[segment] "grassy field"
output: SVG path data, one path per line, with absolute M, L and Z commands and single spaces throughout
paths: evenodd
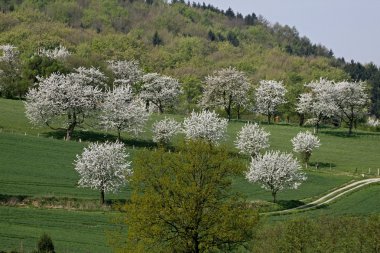
M 73 163 L 76 155 L 91 141 L 102 141 L 115 138 L 115 133 L 100 131 L 91 127 L 76 132 L 75 141 L 67 142 L 63 141 L 64 133 L 51 130 L 47 128 L 35 128 L 30 125 L 24 114 L 24 107 L 21 101 L 0 99 L 0 177 L 0 200 L 27 197 L 34 199 L 54 198 L 60 201 L 69 198 L 79 201 L 97 201 L 99 192 L 77 187 L 78 176 L 74 169 Z M 105 231 L 112 226 L 109 221 L 110 215 L 99 211 L 74 211 L 30 208 L 34 205 L 27 205 L 29 208 L 7 206 L 0 206 L 0 245 L 7 245 L 6 250 L 19 249 L 21 244 L 26 249 L 32 249 L 41 233 L 46 232 L 52 236 L 57 248 L 58 252 L 110 252 L 106 245 Z M 289 190 L 278 193 L 279 204 L 277 208 L 287 208 L 292 201 L 307 202 L 347 182 L 360 178 L 360 174 L 369 172 L 371 167 L 371 176 L 375 175 L 380 164 L 378 153 L 380 133 L 358 131 L 353 137 L 347 137 L 344 129 L 333 129 L 325 128 L 319 135 L 322 144 L 321 148 L 313 153 L 310 168 L 306 171 L 309 179 L 297 190 Z M 314 216 L 336 214 L 366 214 L 380 210 L 378 199 L 380 187 L 376 186 L 355 193 L 325 208 L 298 215 Z M 270 140 L 271 148 L 291 152 L 291 140 L 299 131 L 308 129 L 290 125 L 270 125 L 262 124 L 264 128 L 271 133 Z M 256 185 L 250 184 L 242 177 L 233 178 L 233 190 L 244 194 L 249 200 L 271 201 L 271 194 Z M 154 121 L 165 116 L 153 115 L 146 127 L 146 132 L 137 138 L 123 134 L 123 138 L 133 161 L 134 152 L 144 147 L 156 147 L 152 141 L 150 128 Z M 227 137 L 224 143 L 228 146 L 232 154 L 238 154 L 233 144 L 236 134 L 246 122 L 234 121 L 229 124 Z M 119 194 L 106 194 L 106 199 L 125 200 L 129 195 L 129 190 L 126 186 Z M 269 221 L 288 219 L 293 216 L 271 216 Z M 183 116 L 169 115 L 181 121 Z M 241 156 L 248 164 L 249 158 Z M 314 167 L 318 163 L 318 170 Z M 182 139 L 181 135 L 176 141 Z
M 43 233 L 47 233 L 52 237 L 56 252 L 63 253 L 65 252 L 70 253 L 74 252 L 103 253 L 112 252 L 110 247 L 106 244 L 108 232 L 118 228 L 112 223 L 112 219 L 115 214 L 99 212 L 70 211 L 62 210 L 52 210 L 29 208 L 0 207 L 0 250 L 17 250 L 24 249 L 24 252 L 30 252 L 36 248 L 38 239 Z
M 0 171 L 1 175 L 0 182 L 0 193 L 4 195 L 46 197 L 94 198 L 98 198 L 98 192 L 91 190 L 77 187 L 78 175 L 73 168 L 73 163 L 76 154 L 80 153 L 83 148 L 86 144 L 77 142 L 68 142 L 47 138 L 5 133 L 1 133 L 0 136 Z M 319 195 L 352 179 L 351 177 L 344 175 L 336 175 L 322 171 L 315 171 L 309 170 L 308 173 L 309 180 L 298 190 L 290 190 L 279 193 L 279 199 L 304 199 Z M 243 177 L 234 179 L 234 189 L 245 194 L 250 200 L 259 199 L 270 200 L 271 195 L 256 185 L 250 184 Z M 107 198 L 127 198 L 129 192 L 127 187 L 117 195 L 108 195 Z M 133 161 L 133 149 L 129 149 Z
M 334 202 L 321 208 L 308 211 L 284 215 L 270 216 L 264 217 L 263 220 L 273 221 L 277 221 L 288 220 L 303 217 L 316 218 L 314 217 L 325 216 L 351 215 L 358 216 L 363 215 L 378 214 L 380 209 L 380 203 L 379 199 L 380 193 L 380 184 L 374 184 L 344 196 L 344 197 L 338 199 Z
M 375 174 L 375 170 L 380 167 L 380 158 L 377 154 L 380 141 L 380 133 L 360 131 L 356 131 L 355 135 L 347 138 L 346 129 L 336 129 L 326 128 L 321 130 L 319 135 L 322 145 L 319 150 L 316 150 L 311 157 L 311 162 L 314 166 L 317 162 L 320 170 L 325 171 L 332 170 L 332 173 L 336 174 L 340 172 L 353 173 L 357 171 L 359 174 L 366 173 L 370 167 Z M 63 139 L 64 133 L 55 131 L 45 127 L 39 128 L 34 127 L 30 124 L 25 116 L 23 102 L 18 100 L 14 100 L 0 99 L 0 106 L 2 109 L 0 112 L 0 131 L 11 133 L 16 133 L 36 136 L 40 135 L 59 139 Z M 312 130 L 309 128 L 301 128 L 297 126 L 287 125 L 268 125 L 263 124 L 264 128 L 271 133 L 270 140 L 271 148 L 290 152 L 292 148 L 290 140 L 300 131 Z M 153 115 L 145 128 L 146 131 L 138 137 L 130 136 L 124 133 L 123 135 L 126 145 L 140 147 L 149 147 L 153 146 L 150 129 L 154 121 L 164 117 L 160 115 Z M 87 126 L 89 129 L 77 129 L 76 137 L 83 140 L 100 141 L 115 137 L 115 132 L 110 132 L 106 133 Z M 230 147 L 232 152 L 237 152 L 233 145 L 237 133 L 245 123 L 233 121 L 229 125 L 226 140 L 223 142 Z M 169 116 L 181 120 L 184 116 L 173 115 Z

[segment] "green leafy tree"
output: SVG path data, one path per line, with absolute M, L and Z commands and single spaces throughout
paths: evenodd
M 189 142 L 182 146 L 178 153 L 166 153 L 162 150 L 151 152 L 144 151 L 140 153 L 134 163 L 135 172 L 131 180 L 132 192 L 131 200 L 126 206 L 126 221 L 128 228 L 126 247 L 123 252 L 216 252 L 223 251 L 230 252 L 243 245 L 252 238 L 252 233 L 258 218 L 257 213 L 250 208 L 248 204 L 237 195 L 231 192 L 231 176 L 241 172 L 242 166 L 228 156 L 227 151 L 222 148 L 213 147 L 209 143 L 198 141 L 196 142 Z

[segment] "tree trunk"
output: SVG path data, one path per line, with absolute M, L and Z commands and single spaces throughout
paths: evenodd
M 193 238 L 194 249 L 194 253 L 199 253 L 200 251 L 200 244 L 198 238 L 198 237 L 196 234 Z
M 299 126 L 303 126 L 304 124 L 305 119 L 305 115 L 303 114 L 299 114 Z
M 77 119 L 76 114 L 77 113 L 73 112 L 72 116 L 69 112 L 68 117 L 68 121 L 70 122 L 66 132 L 66 139 L 67 141 L 71 140 L 74 130 L 75 127 L 77 123 Z
M 101 189 L 100 196 L 100 204 L 103 205 L 104 205 L 105 201 L 105 194 L 103 189 Z
M 269 113 L 267 116 L 268 124 L 270 124 L 271 115 Z
M 118 130 L 118 139 L 116 140 L 121 141 L 121 131 L 118 127 L 117 132 Z
M 240 105 L 238 105 L 237 110 L 237 119 L 240 120 Z
M 348 135 L 352 135 L 352 131 L 354 123 L 353 120 L 350 120 L 349 123 L 349 130 Z
M 227 107 L 225 107 L 225 110 L 228 116 L 228 121 L 232 120 L 231 119 L 231 99 L 230 99 Z
M 66 134 L 66 141 L 72 140 L 71 139 L 74 131 L 75 125 L 73 122 L 72 125 L 71 123 L 67 129 Z
M 276 193 L 278 192 L 273 192 L 272 190 L 273 203 L 276 203 Z

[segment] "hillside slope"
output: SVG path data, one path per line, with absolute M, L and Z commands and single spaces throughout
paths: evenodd
M 288 89 L 292 103 L 302 91 L 304 83 L 323 77 L 336 80 L 350 79 L 355 80 L 366 80 L 369 84 L 371 103 L 370 114 L 380 116 L 380 69 L 373 64 L 364 65 L 354 62 L 346 63 L 344 59 L 335 59 L 332 51 L 321 45 L 315 45 L 308 38 L 300 36 L 297 30 L 286 25 L 272 24 L 263 17 L 258 17 L 253 13 L 244 17 L 230 9 L 225 12 L 209 5 L 192 3 L 186 3 L 182 0 L 177 0 L 170 4 L 163 0 L 70 0 L 64 1 L 48 0 L 9 0 L 0 2 L 0 45 L 9 43 L 18 47 L 21 53 L 21 60 L 29 65 L 30 69 L 36 68 L 36 63 L 29 59 L 39 48 L 53 48 L 64 44 L 73 54 L 66 65 L 68 69 L 80 66 L 97 66 L 107 73 L 106 61 L 113 59 L 138 60 L 146 72 L 158 72 L 176 77 L 184 84 L 188 101 L 193 104 L 201 93 L 204 77 L 223 67 L 233 66 L 247 73 L 253 86 L 261 79 L 270 79 L 283 80 Z M 24 70 L 21 85 L 24 92 L 35 80 L 35 74 Z

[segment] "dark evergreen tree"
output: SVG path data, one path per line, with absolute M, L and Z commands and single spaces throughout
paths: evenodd
M 158 34 L 158 32 L 156 31 L 153 36 L 152 40 L 152 44 L 155 46 L 161 45 L 162 44 L 162 40 Z
M 40 238 L 38 242 L 37 249 L 38 247 L 38 253 L 55 253 L 54 246 L 51 237 L 45 233 L 40 237 Z
M 230 31 L 229 33 L 228 31 L 227 38 L 227 39 L 233 46 L 238 47 L 240 43 L 237 37 L 234 33 Z
M 233 10 L 230 8 L 229 7 L 225 13 L 225 17 L 226 16 L 230 18 L 235 18 L 235 14 Z
M 211 41 L 216 41 L 217 38 L 216 37 L 215 33 L 211 30 L 209 30 L 208 35 L 208 39 Z

